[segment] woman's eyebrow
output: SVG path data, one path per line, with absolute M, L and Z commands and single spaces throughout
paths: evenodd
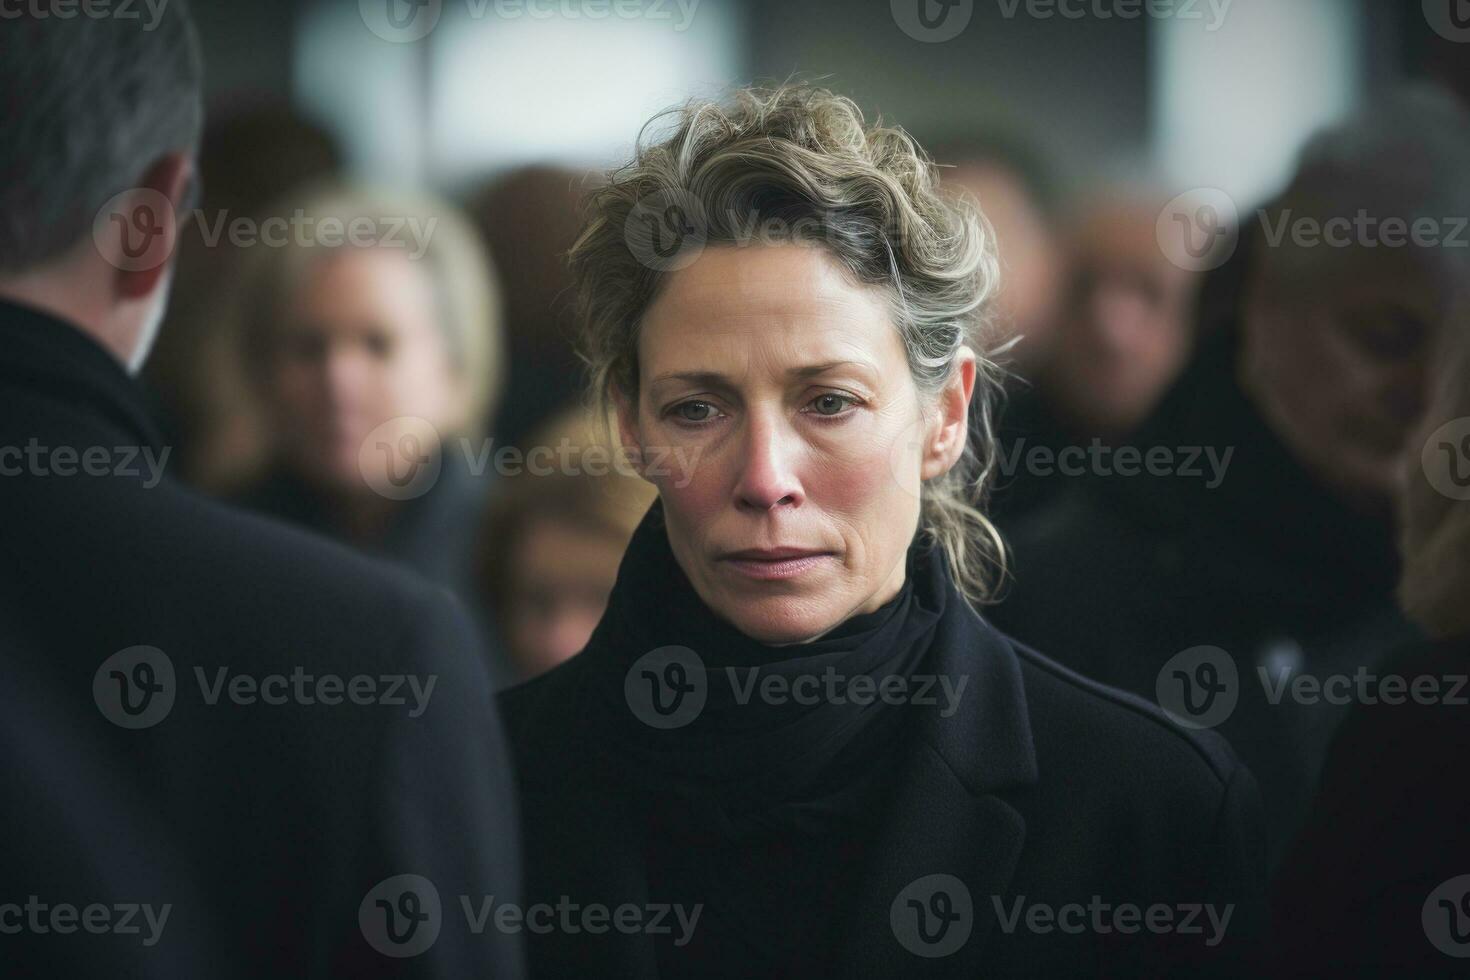
M 683 381 L 698 385 L 727 386 L 733 383 L 729 377 L 717 371 L 685 371 L 662 373 L 651 380 L 650 386 L 669 381 Z M 846 359 L 788 368 L 787 375 L 794 378 L 804 379 L 823 374 L 842 367 L 855 367 L 876 373 L 876 368 L 870 362 L 857 360 Z

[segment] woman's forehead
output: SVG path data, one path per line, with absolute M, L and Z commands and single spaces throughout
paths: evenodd
M 821 248 L 792 246 L 708 248 L 693 265 L 672 274 L 660 296 L 645 316 L 640 339 L 640 358 L 649 379 L 715 361 L 741 363 L 754 359 L 788 371 L 825 363 L 854 360 L 879 366 L 893 353 L 902 353 L 883 291 L 875 287 L 854 285 L 838 262 Z

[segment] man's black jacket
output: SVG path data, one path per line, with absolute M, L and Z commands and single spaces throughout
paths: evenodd
M 83 977 L 518 976 L 519 937 L 467 929 L 459 897 L 515 899 L 518 844 L 504 747 L 483 667 L 462 612 L 441 590 L 280 524 L 237 513 L 171 482 L 135 385 L 111 356 L 74 327 L 33 310 L 0 304 L 0 666 L 0 743 L 6 773 L 0 797 L 0 954 L 14 975 Z

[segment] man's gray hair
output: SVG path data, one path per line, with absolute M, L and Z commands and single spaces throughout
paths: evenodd
M 1414 83 L 1398 88 L 1346 120 L 1315 135 L 1302 149 L 1293 181 L 1276 204 L 1277 211 L 1290 207 L 1294 218 L 1311 218 L 1320 225 L 1333 218 L 1353 219 L 1360 209 L 1379 222 L 1392 218 L 1409 227 L 1422 220 L 1432 221 L 1444 245 L 1401 249 L 1447 289 L 1453 289 L 1467 272 L 1466 220 L 1470 218 L 1470 113 L 1453 95 L 1432 83 Z M 1278 289 L 1302 291 L 1303 277 L 1332 263 L 1333 248 L 1273 248 L 1265 269 Z
M 66 251 L 89 232 L 96 214 L 113 196 L 139 184 L 151 164 L 170 151 L 194 152 L 202 129 L 202 61 L 197 35 L 185 0 L 167 0 L 156 19 L 118 15 L 61 17 L 24 12 L 0 19 L 0 274 L 16 273 L 38 266 Z

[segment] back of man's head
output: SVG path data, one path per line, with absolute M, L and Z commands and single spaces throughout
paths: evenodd
M 0 276 L 19 274 L 56 258 L 90 233 L 97 213 L 113 196 L 142 182 L 149 168 L 170 151 L 194 152 L 202 126 L 202 64 L 197 37 L 184 0 L 168 0 L 157 13 L 109 8 L 104 17 L 78 12 L 63 20 L 56 12 L 20 11 L 0 21 L 0 145 Z

